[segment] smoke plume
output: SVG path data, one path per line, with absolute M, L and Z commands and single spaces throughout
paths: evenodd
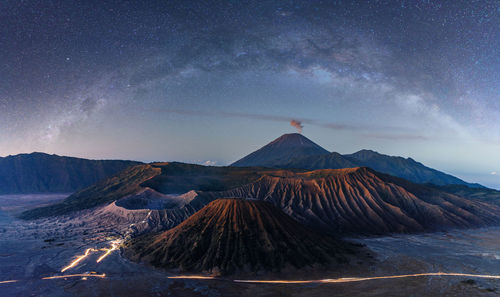
M 301 122 L 301 121 L 296 120 L 292 119 L 290 122 L 290 125 L 296 128 L 298 132 L 298 133 L 302 133 L 303 126 Z

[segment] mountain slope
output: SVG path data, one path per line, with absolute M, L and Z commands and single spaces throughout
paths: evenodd
M 142 236 L 131 240 L 126 246 L 125 255 L 133 259 L 148 262 L 156 266 L 172 269 L 178 268 L 183 271 L 198 272 L 211 272 L 226 274 L 243 270 L 256 271 L 278 271 L 289 265 L 299 268 L 317 263 L 328 263 L 334 259 L 339 262 L 347 261 L 345 255 L 355 253 L 354 246 L 335 239 L 327 235 L 317 233 L 301 225 L 270 203 L 259 201 L 248 201 L 237 199 L 220 199 L 210 203 L 177 227 L 159 234 Z
M 20 217 L 26 219 L 35 219 L 43 217 L 60 215 L 75 211 L 87 209 L 106 204 L 133 194 L 137 194 L 147 188 L 162 194 L 174 194 L 185 193 L 192 190 L 205 191 L 221 191 L 233 188 L 256 181 L 265 174 L 283 174 L 282 170 L 258 168 L 221 167 L 207 166 L 174 162 L 168 163 L 155 163 L 138 165 L 130 167 L 107 179 L 75 193 L 60 203 L 26 211 Z M 292 171 L 286 171 L 292 175 Z
M 329 154 L 329 152 L 302 135 L 297 133 L 293 133 L 291 134 L 285 134 L 266 145 L 258 150 L 231 164 L 231 166 L 244 167 L 257 166 L 272 167 L 276 167 L 276 165 L 285 163 L 293 159 L 315 155 L 320 155 Z
M 300 222 L 333 233 L 373 234 L 404 233 L 441 230 L 449 228 L 462 228 L 484 226 L 500 223 L 500 208 L 476 201 L 472 201 L 435 189 L 376 172 L 368 168 L 350 168 L 352 169 L 318 170 L 286 177 L 274 176 L 264 176 L 256 182 L 224 192 L 210 193 L 215 197 L 231 197 L 250 198 L 272 202 Z
M 298 168 L 310 170 L 325 169 L 335 169 L 350 168 L 359 167 L 356 162 L 350 160 L 346 158 L 342 155 L 333 151 L 332 153 L 321 155 L 316 155 L 305 157 L 293 159 L 278 166 L 284 168 Z
M 500 206 L 500 190 L 491 189 L 483 187 L 470 187 L 463 185 L 451 185 L 437 186 L 432 184 L 428 186 L 430 186 L 440 190 L 454 194 L 465 198 L 493 204 Z
M 151 229 L 159 229 L 153 225 L 158 224 L 166 228 L 174 227 L 213 200 L 229 197 L 257 199 L 271 202 L 300 222 L 331 233 L 370 234 L 405 233 L 486 226 L 500 223 L 500 208 L 477 200 L 470 200 L 436 189 L 377 172 L 368 168 L 330 169 L 310 171 L 231 167 L 209 167 L 178 163 L 161 163 L 134 166 L 107 180 L 74 194 L 61 203 L 24 212 L 22 217 L 28 219 L 65 214 L 71 212 L 109 204 L 116 200 L 117 207 L 130 208 L 130 204 L 121 199 L 134 199 L 134 205 L 168 205 L 155 198 L 167 198 L 162 194 L 179 194 L 193 190 L 197 191 L 188 202 L 173 208 L 151 207 Z M 154 195 L 140 195 L 147 187 Z M 122 209 L 117 212 L 128 212 L 131 210 Z M 138 207 L 131 207 L 136 212 Z
M 89 186 L 95 183 L 119 172 L 130 166 L 140 164 L 140 162 L 116 160 L 93 160 L 44 154 L 45 153 L 34 153 L 30 154 L 22 154 L 0 158 L 0 194 L 27 193 L 73 192 Z
M 326 169 L 334 169 L 360 167 L 369 167 L 377 171 L 403 178 L 416 183 L 430 183 L 438 185 L 459 184 L 471 187 L 481 188 L 483 186 L 476 184 L 468 183 L 456 177 L 425 166 L 421 163 L 417 162 L 410 158 L 405 158 L 385 155 L 369 150 L 362 150 L 352 154 L 341 155 L 335 152 L 330 153 L 305 137 L 300 134 L 285 134 L 267 145 L 232 164 L 229 166 L 260 166 L 276 168 L 297 168 L 309 170 Z
M 61 202 L 56 204 L 29 210 L 22 213 L 20 218 L 25 219 L 35 219 L 43 217 L 55 216 L 65 214 L 73 211 L 77 211 L 91 208 L 102 204 L 109 203 L 132 194 L 140 192 L 143 188 L 139 185 L 145 181 L 161 173 L 161 170 L 150 165 L 137 165 L 128 168 L 114 176 L 87 188 L 73 194 Z
M 460 184 L 472 187 L 481 187 L 480 185 L 468 183 L 460 179 L 453 176 L 428 167 L 410 158 L 405 158 L 385 155 L 369 150 L 362 150 L 352 154 L 344 155 L 345 158 L 359 166 L 369 167 L 377 171 L 395 176 L 417 183 L 431 183 L 437 185 Z

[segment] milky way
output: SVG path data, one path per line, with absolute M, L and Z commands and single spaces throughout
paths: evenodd
M 345 153 L 368 147 L 389 154 L 408 156 L 471 181 L 500 187 L 500 176 L 492 173 L 500 171 L 500 54 L 500 1 L 147 1 L 7 1 L 0 2 L 0 155 L 37 151 L 95 158 L 121 158 L 145 160 L 176 160 L 224 165 L 284 133 L 293 131 L 290 120 L 302 121 L 304 134 L 328 149 Z

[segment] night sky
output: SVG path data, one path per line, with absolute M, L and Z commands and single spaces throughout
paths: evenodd
M 303 127 L 303 134 L 329 150 L 347 154 L 365 148 L 392 155 L 409 156 L 427 165 L 471 181 L 500 189 L 500 1 L 220 1 L 37 1 L 1 0 L 0 5 L 0 156 L 36 151 L 91 158 L 123 158 L 147 161 L 170 160 L 222 165 L 230 163 L 283 134 L 296 131 L 290 122 Z

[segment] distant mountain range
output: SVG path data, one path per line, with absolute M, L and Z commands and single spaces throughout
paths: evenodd
M 399 177 L 417 183 L 429 183 L 437 185 L 445 185 L 454 184 L 465 185 L 471 187 L 482 187 L 481 185 L 469 183 L 453 176 L 428 167 L 410 158 L 405 158 L 385 155 L 369 150 L 362 150 L 352 154 L 341 155 L 335 152 L 330 153 L 302 135 L 297 133 L 285 134 L 256 151 L 231 164 L 231 166 L 259 166 L 279 168 L 298 168 L 311 170 L 322 169 L 335 169 L 359 167 L 369 167 L 377 171 Z
M 40 153 L 32 153 L 4 157 L 0 157 L 0 194 L 27 193 L 48 193 L 52 192 L 67 193 L 71 193 L 87 187 L 111 176 L 123 170 L 128 167 L 139 164 L 141 162 L 116 160 L 92 160 L 70 157 L 65 157 Z
M 321 234 L 298 223 L 274 205 L 263 201 L 232 199 L 218 199 L 207 205 L 176 227 L 158 234 L 150 234 L 135 238 L 128 242 L 125 248 L 125 255 L 137 261 L 148 262 L 155 266 L 170 269 L 177 269 L 188 272 L 208 272 L 214 274 L 224 274 L 241 272 L 280 271 L 288 266 L 300 269 L 318 263 L 322 265 L 347 263 L 350 257 L 357 254 L 357 262 L 362 259 L 360 248 L 326 234 Z
M 351 154 L 342 155 L 335 152 L 329 152 L 302 135 L 297 133 L 285 134 L 258 150 L 231 164 L 232 167 L 260 167 L 313 170 L 320 169 L 335 169 L 359 167 L 369 167 L 377 171 L 409 180 L 416 183 L 442 185 L 463 185 L 474 188 L 485 188 L 478 184 L 468 183 L 456 177 L 428 167 L 410 158 L 388 156 L 369 150 L 364 150 Z M 0 194 L 31 193 L 72 193 L 97 183 L 131 166 L 144 163 L 135 161 L 113 160 L 94 160 L 37 153 L 32 153 L 4 157 L 0 157 Z M 214 183 L 209 183 L 209 187 L 214 188 Z

